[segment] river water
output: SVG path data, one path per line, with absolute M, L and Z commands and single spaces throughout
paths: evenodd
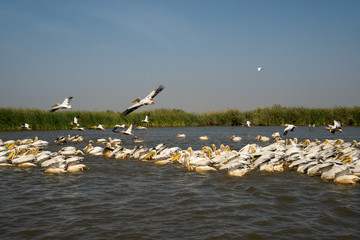
M 158 165 L 133 159 L 117 160 L 85 155 L 84 162 L 91 170 L 78 173 L 69 173 L 56 175 L 44 173 L 43 168 L 30 168 L 4 167 L 0 168 L 0 239 L 360 239 L 360 183 L 352 185 L 338 184 L 288 170 L 278 173 L 268 173 L 257 171 L 251 171 L 242 178 L 232 177 L 221 171 L 201 172 L 188 171 L 174 164 Z M 185 149 L 190 146 L 196 150 L 206 145 L 217 144 L 227 144 L 233 149 L 237 150 L 249 143 L 258 143 L 253 139 L 258 135 L 269 136 L 276 131 L 282 132 L 283 127 L 214 127 L 150 128 L 146 130 L 134 130 L 135 134 L 144 139 L 143 143 L 135 144 L 153 147 L 160 143 Z M 108 137 L 121 138 L 124 146 L 131 148 L 135 145 L 130 137 L 114 133 L 109 128 L 105 131 L 90 130 L 83 132 L 75 132 L 70 130 L 56 131 L 20 131 L 0 132 L 0 137 L 3 141 L 37 137 L 50 142 L 46 150 L 57 151 L 62 147 L 54 143 L 55 137 L 80 134 L 87 140 Z M 319 126 L 314 132 L 305 127 L 299 127 L 286 136 L 290 138 L 296 137 L 300 140 L 307 138 L 320 140 L 341 138 L 348 141 L 360 139 L 360 128 L 350 127 L 343 127 L 344 133 L 331 134 Z M 234 143 L 228 138 L 234 134 L 243 138 L 242 142 Z M 82 149 L 88 142 L 67 144 Z M 177 133 L 186 133 L 187 139 L 176 139 Z M 211 140 L 204 142 L 197 138 L 206 134 Z

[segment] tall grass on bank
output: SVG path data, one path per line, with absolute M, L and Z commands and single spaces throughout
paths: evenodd
M 316 124 L 318 126 L 323 126 L 328 124 L 332 124 L 334 119 L 339 119 L 344 126 L 360 126 L 360 107 L 311 108 L 299 107 L 284 107 L 280 105 L 274 105 L 271 107 L 265 107 L 247 111 L 232 110 L 218 111 L 202 113 L 190 113 L 177 109 L 158 109 L 150 111 L 143 111 L 132 113 L 126 116 L 120 114 L 112 111 L 85 111 L 61 110 L 53 113 L 49 111 L 35 109 L 19 108 L 0 108 L 0 130 L 18 130 L 21 125 L 28 122 L 33 130 L 52 130 L 69 129 L 72 127 L 69 123 L 73 121 L 74 116 L 80 116 L 79 122 L 82 127 L 88 128 L 92 126 L 96 126 L 101 123 L 108 128 L 113 127 L 117 124 L 124 124 L 128 125 L 134 122 L 139 125 L 141 124 L 140 120 L 144 119 L 146 114 L 150 113 L 151 126 L 157 127 L 188 126 L 238 126 L 250 120 L 253 126 L 257 125 L 264 126 L 279 125 L 287 123 L 298 125 Z

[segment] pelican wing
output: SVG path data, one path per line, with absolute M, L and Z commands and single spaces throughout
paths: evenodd
M 139 103 L 136 103 L 125 110 L 125 111 L 121 114 L 126 115 L 134 111 L 144 105 L 145 104 L 141 102 L 137 102 Z
M 334 120 L 334 128 L 341 128 L 341 124 L 339 120 Z
M 66 97 L 62 104 L 63 105 L 69 105 L 73 97 L 68 97 L 67 99 Z
M 154 90 L 151 92 L 149 94 L 146 98 L 150 98 L 151 99 L 153 98 L 164 89 L 164 86 L 160 85 L 156 90 Z

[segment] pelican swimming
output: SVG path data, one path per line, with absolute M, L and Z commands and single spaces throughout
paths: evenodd
M 285 124 L 286 128 L 284 129 L 283 134 L 284 136 L 288 134 L 287 133 L 290 131 L 292 131 L 297 127 L 295 125 L 289 124 Z
M 63 103 L 60 104 L 58 103 L 52 106 L 52 109 L 49 111 L 54 112 L 60 109 L 70 109 L 73 107 L 70 104 L 71 101 L 73 97 L 67 97 L 69 98 L 65 98 L 65 101 L 64 99 Z
M 255 139 L 261 142 L 270 142 L 270 138 L 265 136 L 258 135 Z
M 187 135 L 183 134 L 178 133 L 176 137 L 177 138 L 186 138 L 186 136 Z
M 242 138 L 238 136 L 233 135 L 229 138 L 234 142 L 238 142 L 242 141 Z
M 142 99 L 138 98 L 133 101 L 134 102 L 138 102 L 127 108 L 123 113 L 123 115 L 126 115 L 143 106 L 148 105 L 154 104 L 154 102 L 153 98 L 165 88 L 161 85 L 155 90 L 154 90 L 148 94 L 145 98 Z
M 339 120 L 335 119 L 334 122 L 334 124 L 332 125 L 329 124 L 327 127 L 324 128 L 330 131 L 330 133 L 334 134 L 336 131 L 343 132 L 341 128 L 341 124 Z
M 206 136 L 200 136 L 199 139 L 202 140 L 206 140 L 204 141 L 209 140 L 209 137 L 205 135 Z

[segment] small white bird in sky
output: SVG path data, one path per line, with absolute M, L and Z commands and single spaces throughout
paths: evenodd
M 64 99 L 63 103 L 60 104 L 58 103 L 52 106 L 52 109 L 49 111 L 54 112 L 60 109 L 70 109 L 73 107 L 70 104 L 71 101 L 73 97 L 67 97 L 69 98 L 65 98 L 65 101 Z
M 264 68 L 260 67 L 257 68 L 258 72 L 262 71 Z
M 145 98 L 142 99 L 138 98 L 133 101 L 134 102 L 138 102 L 136 103 L 125 110 L 122 114 L 126 115 L 143 106 L 148 105 L 154 104 L 154 102 L 153 98 L 165 88 L 161 85 L 155 90 L 154 90 L 148 94 Z

